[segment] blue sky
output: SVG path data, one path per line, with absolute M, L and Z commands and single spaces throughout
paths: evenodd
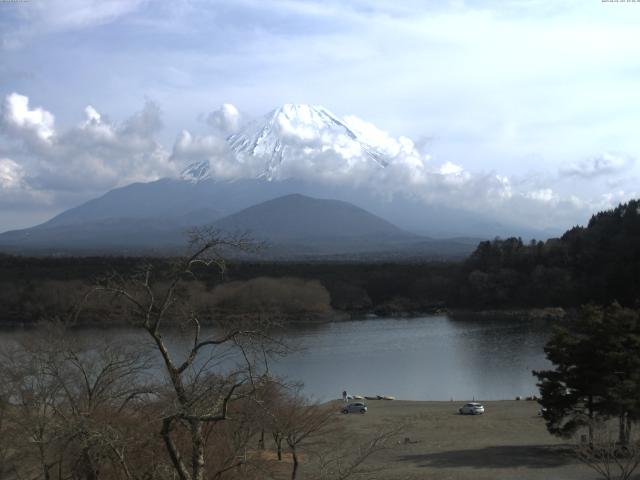
M 22 2 L 0 2 L 0 97 L 2 104 L 0 135 L 0 230 L 33 225 L 62 210 L 131 181 L 146 181 L 177 173 L 181 168 L 172 152 L 183 129 L 201 137 L 212 134 L 206 118 L 226 102 L 235 105 L 245 119 L 257 117 L 283 103 L 321 104 L 340 116 L 355 115 L 395 137 L 410 137 L 435 173 L 452 164 L 472 195 L 460 196 L 441 183 L 431 200 L 468 208 L 494 209 L 497 216 L 529 215 L 538 227 L 566 227 L 586 220 L 591 212 L 638 195 L 640 142 L 638 131 L 640 106 L 640 3 L 609 3 L 598 0 L 374 1 L 233 0 L 225 1 L 33 0 Z M 502 189 L 496 196 L 496 177 Z

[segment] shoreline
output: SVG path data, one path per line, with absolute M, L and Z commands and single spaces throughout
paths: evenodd
M 510 402 L 525 403 L 537 403 L 538 397 L 522 397 L 519 401 L 516 397 L 508 399 L 484 399 L 480 398 L 462 399 L 434 400 L 401 399 L 395 398 L 391 400 L 385 399 L 366 399 L 362 400 L 358 399 L 350 399 L 345 402 L 340 398 L 331 399 L 321 403 L 325 404 L 329 404 L 333 402 L 345 403 L 358 402 L 366 403 L 371 402 L 383 404 L 390 404 L 394 403 L 401 404 L 432 404 L 436 405 L 451 404 L 462 404 L 472 402 L 487 404 Z
M 350 321 L 363 321 L 379 319 L 405 319 L 435 316 L 447 316 L 453 320 L 476 320 L 481 321 L 486 319 L 503 320 L 550 321 L 563 322 L 571 313 L 561 307 L 530 308 L 516 309 L 494 309 L 476 310 L 460 308 L 452 308 L 438 307 L 437 309 L 420 311 L 402 311 L 379 313 L 374 309 L 367 311 L 334 311 L 322 314 L 311 314 L 307 312 L 296 314 L 282 315 L 278 322 L 284 326 L 291 325 L 317 325 Z M 0 330 L 7 330 L 22 329 L 26 330 L 37 329 L 46 324 L 55 323 L 57 319 L 48 320 L 26 321 L 19 322 L 15 321 L 0 322 Z M 95 328 L 102 329 L 136 327 L 126 322 L 114 322 L 104 323 L 93 321 L 87 321 L 70 325 L 71 329 Z M 233 314 L 222 314 L 219 318 L 227 321 L 243 315 Z M 202 326 L 214 326 L 215 321 L 203 321 Z M 277 318 L 276 314 L 272 315 Z

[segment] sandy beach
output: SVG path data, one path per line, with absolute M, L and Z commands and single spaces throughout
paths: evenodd
M 487 413 L 478 416 L 460 415 L 456 411 L 466 402 L 383 401 L 366 401 L 369 410 L 367 414 L 355 414 L 341 415 L 341 421 L 348 432 L 358 437 L 371 435 L 382 427 L 399 424 L 406 425 L 401 436 L 403 440 L 393 448 L 379 453 L 369 461 L 371 466 L 385 468 L 375 477 L 388 479 L 489 480 L 507 479 L 520 480 L 588 480 L 597 478 L 594 472 L 570 456 L 567 442 L 550 435 L 546 430 L 543 419 L 537 415 L 539 404 L 534 401 L 495 401 L 483 402 Z M 411 443 L 404 443 L 404 437 Z

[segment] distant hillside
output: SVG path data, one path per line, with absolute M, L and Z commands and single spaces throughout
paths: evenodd
M 260 238 L 276 240 L 307 240 L 316 241 L 345 238 L 360 238 L 364 241 L 372 242 L 384 240 L 415 240 L 419 237 L 404 231 L 389 222 L 347 202 L 325 199 L 317 199 L 298 194 L 291 194 L 258 204 L 226 217 L 213 224 L 223 230 L 249 230 Z
M 459 297 L 476 306 L 513 305 L 530 305 L 539 306 L 562 305 L 573 306 L 592 301 L 601 304 L 617 301 L 626 306 L 640 306 L 640 200 L 633 200 L 615 208 L 593 215 L 586 227 L 574 227 L 559 238 L 525 244 L 518 238 L 482 242 L 465 263 L 465 275 Z
M 212 180 L 195 183 L 170 179 L 163 179 L 146 183 L 135 183 L 119 188 L 114 189 L 97 198 L 62 213 L 34 228 L 48 228 L 66 225 L 100 221 L 107 219 L 159 219 L 172 221 L 204 214 L 206 215 L 198 219 L 198 223 L 207 223 L 254 204 L 281 195 L 278 185 L 250 180 L 242 180 L 234 182 L 217 182 Z
M 300 194 L 290 194 L 254 205 L 220 219 L 220 212 L 200 201 L 192 203 L 200 209 L 178 214 L 186 205 L 168 207 L 164 217 L 145 217 L 152 212 L 147 204 L 132 202 L 131 217 L 111 217 L 118 208 L 125 208 L 126 202 L 122 203 L 123 193 L 111 198 L 107 195 L 99 202 L 68 211 L 46 223 L 33 228 L 8 232 L 0 235 L 0 247 L 4 252 L 73 255 L 81 254 L 172 255 L 183 252 L 186 247 L 189 229 L 207 224 L 228 233 L 247 232 L 251 237 L 269 243 L 259 255 L 269 258 L 322 258 L 333 257 L 354 259 L 427 257 L 432 258 L 461 258 L 469 254 L 477 242 L 466 240 L 434 240 L 409 233 L 359 207 L 344 201 L 311 198 Z M 169 202 L 159 197 L 158 202 Z M 227 205 L 236 203 L 231 198 Z M 129 197 L 137 188 L 123 197 Z

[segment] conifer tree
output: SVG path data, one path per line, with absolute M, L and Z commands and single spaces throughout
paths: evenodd
M 549 431 L 553 434 L 564 437 L 570 437 L 583 427 L 588 427 L 590 443 L 592 439 L 594 422 L 615 417 L 619 419 L 619 442 L 624 443 L 628 442 L 631 425 L 640 417 L 640 324 L 638 312 L 614 304 L 607 308 L 584 306 L 575 320 L 566 328 L 558 328 L 545 348 L 545 353 L 555 369 L 533 372 L 538 378 L 544 417 Z

